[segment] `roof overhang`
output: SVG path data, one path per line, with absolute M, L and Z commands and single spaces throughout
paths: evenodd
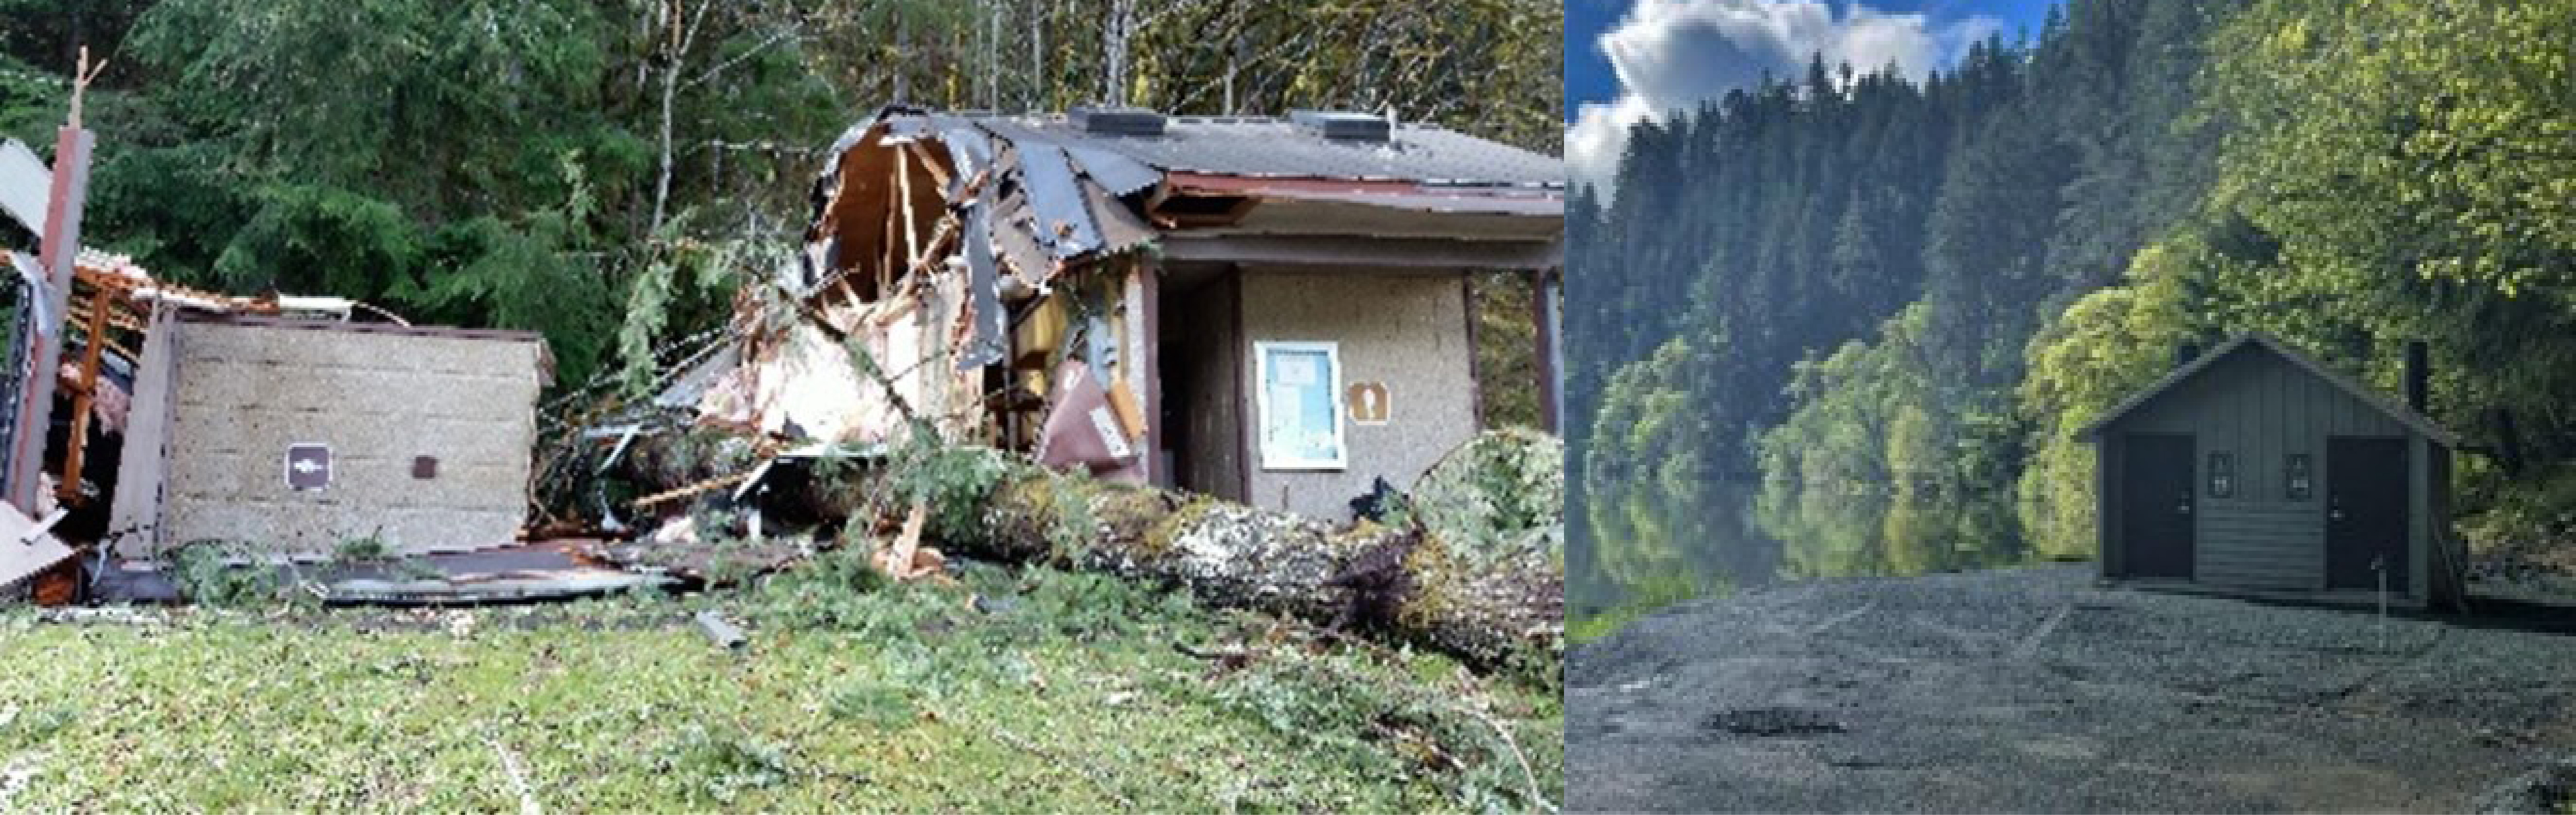
M 1377 238 L 1325 235 L 1255 235 L 1178 233 L 1167 235 L 1160 244 L 1161 256 L 1166 262 L 1395 269 L 1518 270 L 1536 271 L 1561 268 L 1564 256 L 1562 241 L 1467 241 L 1430 238 Z
M 1546 241 L 1562 235 L 1564 204 L 1561 193 L 1550 188 L 1446 186 L 1405 181 L 1257 178 L 1174 172 L 1147 211 L 1166 230 L 1200 229 L 1243 234 L 1339 235 L 1467 240 Z M 1210 207 L 1199 202 L 1223 202 L 1226 206 Z

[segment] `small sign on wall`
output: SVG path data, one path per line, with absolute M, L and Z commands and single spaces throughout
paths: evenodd
M 331 457 L 329 447 L 323 444 L 293 444 L 288 447 L 284 464 L 286 485 L 293 491 L 321 491 L 327 487 L 331 479 Z
M 1255 343 L 1255 371 L 1261 465 L 1263 469 L 1334 471 L 1347 467 L 1345 444 L 1346 411 L 1335 411 L 1334 391 L 1343 389 L 1336 342 L 1263 341 Z
M 1391 402 L 1388 389 L 1384 383 L 1371 381 L 1354 383 L 1348 387 L 1345 396 L 1347 411 L 1353 423 L 1360 425 L 1384 425 L 1388 423 L 1391 412 Z

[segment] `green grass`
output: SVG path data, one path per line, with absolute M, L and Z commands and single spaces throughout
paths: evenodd
M 1657 612 L 1679 600 L 1664 602 L 1645 602 L 1628 604 L 1589 614 L 1577 614 L 1567 620 L 1567 638 L 1570 643 L 1586 643 L 1601 639 L 1615 633 L 1635 621 Z
M 1562 799 L 1562 706 L 1550 690 L 1473 674 L 1440 657 L 1377 649 L 1270 643 L 1271 620 L 1205 610 L 1185 598 L 1099 577 L 1042 570 L 977 569 L 962 587 L 882 586 L 850 562 L 829 559 L 747 589 L 681 598 L 642 595 L 564 605 L 449 611 L 279 609 L 256 613 L 179 611 L 165 627 L 42 624 L 24 609 L 0 618 L 0 810 L 518 810 L 521 796 L 503 761 L 506 750 L 544 810 L 1036 811 L 1532 810 L 1528 778 L 1496 729 L 1509 730 L 1547 801 Z M 699 608 L 717 608 L 746 627 L 752 642 L 739 654 L 718 650 L 686 621 Z M 1232 671 L 1178 651 L 1248 642 L 1256 657 Z M 1001 599 L 994 613 L 968 608 L 970 593 Z
M 1621 597 L 1618 605 L 1592 611 L 1574 613 L 1567 619 L 1567 638 L 1570 643 L 1588 643 L 1611 635 L 1631 623 L 1676 604 L 1699 598 L 1729 594 L 1732 590 L 1726 586 L 1702 587 L 1683 572 L 1669 572 L 1649 581 L 1628 583 L 1616 587 Z

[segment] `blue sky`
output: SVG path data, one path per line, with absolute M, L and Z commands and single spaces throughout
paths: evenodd
M 1865 69 L 1893 64 L 1913 76 L 1949 65 L 1970 42 L 1999 31 L 2008 38 L 2040 28 L 2051 0 L 1566 0 L 1566 116 L 1570 126 L 1567 156 L 1579 179 L 1599 181 L 1606 177 L 1629 125 L 1676 108 L 1685 108 L 1758 80 L 1765 71 L 1786 76 L 1802 69 L 1811 56 L 1822 51 L 1829 62 L 1849 61 Z

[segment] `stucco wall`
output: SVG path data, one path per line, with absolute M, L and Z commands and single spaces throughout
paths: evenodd
M 375 533 L 403 552 L 471 550 L 508 544 L 524 518 L 536 400 L 541 384 L 541 344 L 532 340 L 365 332 L 336 328 L 181 322 L 176 340 L 158 533 L 149 538 L 167 546 L 208 538 L 254 543 L 282 555 L 327 558 L 343 540 Z M 284 457 L 290 444 L 328 444 L 333 464 L 332 480 L 324 491 L 294 491 L 285 486 Z M 417 479 L 412 470 L 416 456 L 436 457 L 435 476 Z
M 1241 404 L 1257 414 L 1254 343 L 1266 341 L 1338 342 L 1343 384 L 1377 381 L 1387 386 L 1391 408 L 1388 424 L 1373 427 L 1346 422 L 1347 468 L 1336 472 L 1264 470 L 1251 430 L 1262 425 L 1256 414 L 1245 421 L 1241 445 L 1251 459 L 1248 502 L 1338 521 L 1350 517 L 1349 500 L 1366 492 L 1378 475 L 1402 490 L 1443 455 L 1477 430 L 1464 286 L 1461 276 L 1384 273 L 1307 273 L 1253 268 L 1241 275 L 1242 333 L 1238 362 L 1247 373 Z

